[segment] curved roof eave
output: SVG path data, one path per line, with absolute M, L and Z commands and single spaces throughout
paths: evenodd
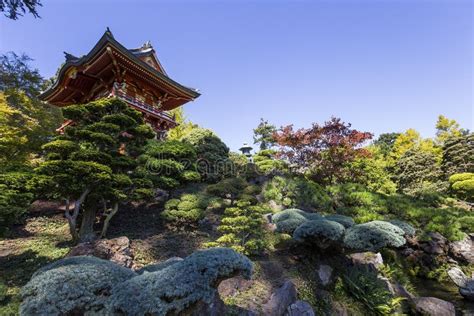
M 76 60 L 65 61 L 59 72 L 57 79 L 52 86 L 38 96 L 41 100 L 45 100 L 54 92 L 65 73 L 71 66 L 81 66 L 87 61 L 94 57 L 94 55 L 100 51 L 107 43 L 109 43 L 136 63 L 164 81 L 176 87 L 187 94 L 193 99 L 199 97 L 200 93 L 193 89 L 184 86 L 158 71 L 137 57 L 116 40 L 108 29 L 89 53 Z

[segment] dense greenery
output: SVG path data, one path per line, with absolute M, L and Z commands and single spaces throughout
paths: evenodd
M 75 241 L 93 239 L 95 235 L 93 228 L 98 211 L 102 211 L 106 217 L 101 235 L 105 235 L 110 219 L 118 210 L 120 202 L 130 200 L 134 197 L 147 198 L 153 196 L 152 183 L 135 174 L 137 162 L 134 158 L 138 157 L 142 152 L 147 139 L 154 137 L 152 130 L 144 124 L 140 114 L 121 101 L 114 99 L 108 99 L 81 105 L 73 105 L 63 109 L 64 116 L 75 123 L 65 128 L 64 134 L 56 136 L 53 140 L 43 146 L 46 160 L 35 170 L 41 181 L 43 196 L 50 198 L 66 200 L 66 217 L 69 223 L 71 235 Z M 77 230 L 78 214 L 82 214 L 81 227 Z M 74 201 L 74 210 L 69 210 L 70 201 Z M 99 210 L 99 205 L 104 205 Z

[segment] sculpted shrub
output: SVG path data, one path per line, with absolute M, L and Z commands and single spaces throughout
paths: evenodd
M 404 231 L 405 236 L 415 236 L 416 232 L 416 229 L 411 225 L 406 222 L 400 220 L 396 220 L 396 219 L 394 220 L 389 220 L 388 222 L 400 228 Z
M 230 249 L 222 248 L 216 248 L 196 252 L 182 260 L 170 260 L 143 268 L 139 274 L 112 262 L 92 257 L 75 257 L 63 259 L 53 263 L 36 272 L 31 279 L 21 290 L 23 300 L 20 309 L 20 315 L 129 315 L 133 316 L 144 315 L 157 315 L 180 314 L 197 302 L 211 303 L 217 292 L 216 288 L 222 280 L 239 274 L 246 278 L 250 278 L 252 271 L 252 263 L 248 258 Z
M 350 217 L 338 214 L 331 214 L 333 215 L 328 215 L 324 216 L 324 219 L 336 222 L 342 225 L 346 228 L 350 228 L 351 227 L 355 224 L 354 220 Z
M 167 201 L 165 205 L 165 210 L 160 214 L 164 219 L 170 223 L 176 226 L 180 224 L 185 224 L 187 225 L 195 223 L 204 217 L 206 208 L 209 202 L 209 197 L 206 195 L 198 193 L 193 193 L 191 194 L 184 194 L 178 199 L 171 199 Z
M 57 261 L 36 272 L 28 283 L 21 289 L 22 302 L 20 309 L 20 315 L 62 315 L 78 313 L 83 314 L 99 313 L 104 310 L 107 299 L 115 285 L 136 276 L 134 272 L 109 261 L 91 257 L 72 257 Z
M 344 226 L 336 222 L 322 219 L 318 220 L 314 220 L 306 222 L 301 225 L 295 230 L 293 234 L 293 238 L 298 241 L 310 243 L 315 245 L 322 249 L 325 249 L 331 246 L 337 246 L 342 239 L 345 230 Z
M 405 231 L 397 226 L 385 221 L 374 221 L 356 225 L 347 230 L 344 239 L 344 243 L 347 248 L 357 251 L 369 251 L 376 252 L 382 248 L 387 247 L 400 247 L 404 245 L 406 241 L 404 237 Z
M 287 209 L 277 213 L 272 216 L 272 220 L 276 225 L 276 231 L 280 233 L 292 234 L 295 229 L 303 223 L 307 221 L 312 220 L 322 219 L 322 216 L 316 213 L 305 212 L 301 210 L 297 209 Z
M 266 248 L 267 244 L 265 240 L 265 231 L 263 214 L 268 213 L 268 210 L 258 205 L 251 205 L 247 202 L 242 202 L 237 202 L 238 207 L 232 207 L 226 208 L 225 212 L 218 229 L 218 231 L 224 234 L 214 242 L 207 243 L 206 246 L 211 247 L 220 246 L 229 247 L 241 253 L 248 254 L 257 254 L 261 252 Z
M 252 271 L 252 264 L 250 260 L 230 249 L 224 248 L 215 248 L 207 250 L 198 251 L 182 260 L 156 272 L 145 273 L 123 283 L 111 295 L 108 306 L 108 313 L 133 316 L 144 315 L 166 315 L 170 313 L 179 314 L 198 301 L 211 302 L 216 294 L 216 287 L 222 280 L 239 274 L 246 278 L 250 278 Z
M 452 191 L 460 198 L 464 199 L 471 202 L 474 201 L 474 173 L 460 173 L 452 175 L 449 179 L 451 186 Z
M 187 143 L 175 140 L 159 141 L 154 140 L 149 142 L 145 148 L 145 153 L 138 158 L 143 167 L 141 169 L 143 176 L 151 180 L 155 186 L 165 189 L 172 189 L 187 182 L 196 182 L 200 180 L 200 175 L 197 171 L 196 161 L 197 157 L 196 152 L 193 146 Z

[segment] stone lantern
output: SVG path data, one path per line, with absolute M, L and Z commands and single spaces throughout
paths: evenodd
M 251 160 L 251 155 L 252 157 L 251 151 L 253 148 L 251 146 L 246 143 L 244 143 L 242 147 L 239 149 L 242 153 L 244 155 L 250 160 Z

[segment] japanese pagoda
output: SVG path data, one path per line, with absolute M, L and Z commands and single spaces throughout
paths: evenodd
M 88 54 L 79 58 L 65 52 L 66 61 L 60 69 L 55 83 L 48 89 L 40 95 L 40 99 L 56 106 L 61 107 L 73 104 L 85 103 L 104 97 L 116 97 L 124 101 L 130 106 L 143 113 L 144 119 L 157 133 L 158 137 L 164 136 L 167 130 L 177 125 L 173 116 L 166 112 L 195 99 L 201 95 L 196 90 L 183 86 L 169 77 L 158 59 L 155 51 L 149 41 L 139 48 L 133 49 L 127 49 L 116 40 L 108 28 L 104 34 Z M 74 122 L 66 122 L 60 129 Z

